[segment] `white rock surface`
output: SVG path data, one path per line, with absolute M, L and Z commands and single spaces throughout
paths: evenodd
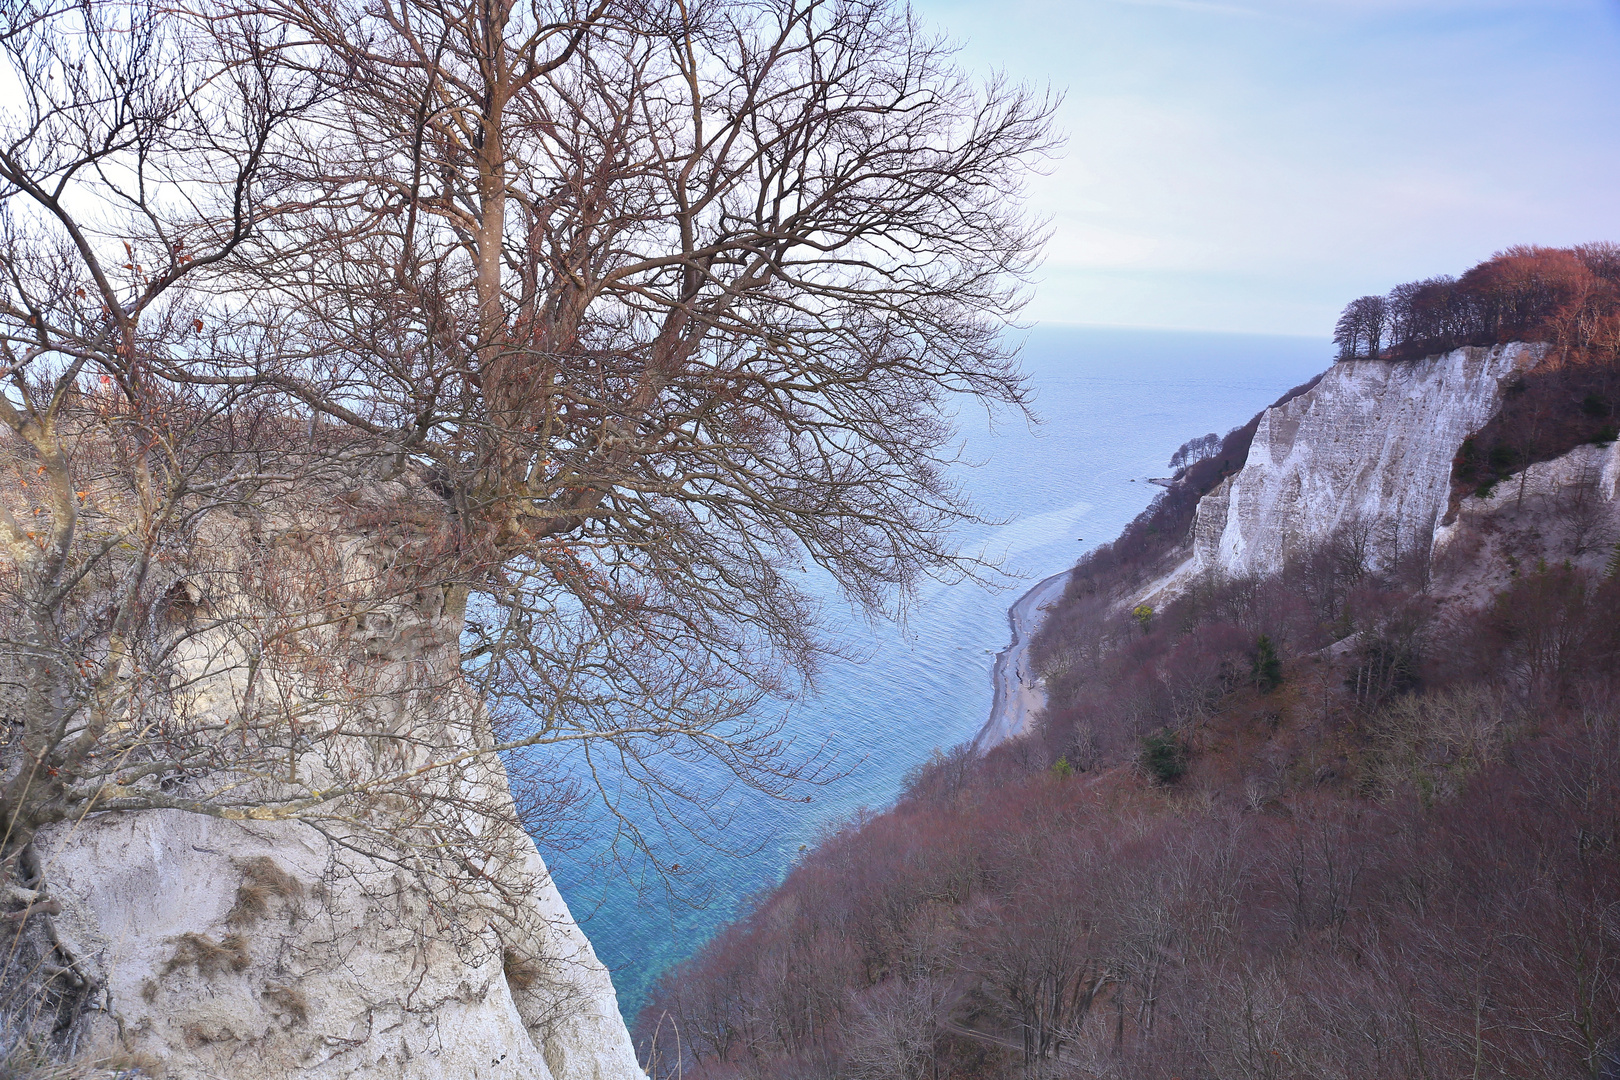
M 1488 519 L 1503 520 L 1519 514 L 1533 519 L 1556 557 L 1558 547 L 1566 548 L 1573 559 L 1603 549 L 1613 524 L 1611 520 L 1620 501 L 1620 441 L 1605 445 L 1584 444 L 1553 460 L 1535 463 L 1494 487 L 1488 498 L 1471 497 L 1462 501 L 1455 519 L 1436 528 L 1434 551 L 1440 556 L 1470 532 L 1468 526 Z
M 1460 599 L 1466 609 L 1483 604 L 1520 574 L 1534 571 L 1539 565 L 1572 564 L 1594 573 L 1606 573 L 1620 556 L 1620 443 L 1578 446 L 1559 458 L 1534 464 L 1497 485 L 1488 498 L 1463 498 L 1453 519 L 1437 529 L 1435 541 L 1436 588 L 1439 599 Z
M 1498 408 L 1505 383 L 1538 361 L 1542 348 L 1518 343 L 1488 348 L 1465 348 L 1417 362 L 1355 361 L 1336 363 L 1310 391 L 1262 414 L 1245 467 L 1202 498 L 1195 515 L 1192 558 L 1146 593 L 1149 598 L 1172 592 L 1192 577 L 1212 571 L 1232 577 L 1270 573 L 1280 568 L 1292 552 L 1344 532 L 1366 544 L 1374 565 L 1384 565 L 1408 552 L 1429 551 L 1449 501 L 1451 464 L 1463 440 L 1483 425 Z
M 92 820 L 45 839 L 52 893 L 67 906 L 58 923 L 106 983 L 109 1011 L 105 1042 L 121 1027 L 124 1047 L 163 1067 L 158 1075 L 186 1080 L 209 1078 L 409 1078 L 413 1080 L 629 1080 L 642 1076 L 606 972 L 525 837 L 527 863 L 507 869 L 534 878 L 526 908 L 498 929 L 490 921 L 450 926 L 468 913 L 433 909 L 399 869 L 334 848 L 318 834 L 295 823 L 226 822 L 170 810 Z M 270 897 L 264 917 L 248 923 L 231 915 L 247 872 L 268 865 L 298 884 L 289 894 Z M 503 958 L 517 952 L 544 969 L 514 981 L 506 972 Z M 212 961 L 199 947 L 226 951 Z
M 313 731 L 330 710 L 322 686 L 349 687 L 342 733 L 291 766 L 327 787 L 363 769 L 424 778 L 395 785 L 387 796 L 307 820 L 232 820 L 169 809 L 98 815 L 43 831 L 37 839 L 51 896 L 64 906 L 55 926 L 102 988 L 88 1043 L 135 1054 L 157 1075 L 182 1080 L 634 1080 L 642 1075 L 607 972 L 571 916 L 534 844 L 521 828 L 500 760 L 474 753 L 450 767 L 419 768 L 493 745 L 488 718 L 459 673 L 462 611 L 447 589 L 427 588 L 387 599 L 336 632 L 363 649 L 337 682 L 311 683 L 301 672 L 339 670 L 318 655 L 279 671 L 281 690 L 306 702 L 300 715 Z M 177 726 L 200 717 L 229 718 L 247 697 L 228 620 L 201 631 L 177 651 L 175 683 L 190 687 L 173 708 Z M 282 520 L 284 542 L 302 544 L 323 525 L 341 575 L 353 583 L 381 548 L 373 535 L 339 532 L 319 510 Z M 228 566 L 195 587 L 218 610 L 247 603 Z M 221 549 L 259 552 L 232 535 L 242 522 L 221 516 L 210 526 Z

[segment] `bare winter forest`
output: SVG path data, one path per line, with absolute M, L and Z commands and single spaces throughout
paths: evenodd
M 1176 483 L 1116 541 L 1082 560 L 1032 645 L 1050 697 L 1037 732 L 978 758 L 960 748 L 917 768 L 894 806 L 834 828 L 752 912 L 665 980 L 636 1028 L 641 1046 L 660 1048 L 664 1070 L 702 1077 L 1113 1078 L 1608 1078 L 1620 1074 L 1620 632 L 1620 549 L 1592 552 L 1579 499 L 1546 502 L 1503 528 L 1504 572 L 1481 586 L 1477 545 L 1375 561 L 1368 536 L 1348 530 L 1299 552 L 1270 577 L 1197 582 L 1160 610 L 1121 603 L 1181 557 L 1198 497 L 1244 465 L 1254 422 L 1190 456 Z M 1567 292 L 1554 274 L 1535 317 L 1512 320 L 1511 334 L 1550 342 L 1546 361 L 1506 390 L 1503 412 L 1461 450 L 1454 468 L 1453 511 L 1498 480 L 1587 441 L 1612 442 L 1616 348 L 1609 248 L 1512 251 L 1462 278 L 1467 285 L 1567 271 L 1587 292 Z

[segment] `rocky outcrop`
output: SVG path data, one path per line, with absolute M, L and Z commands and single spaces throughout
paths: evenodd
M 1568 563 L 1598 574 L 1620 572 L 1620 442 L 1605 445 L 1583 444 L 1552 460 L 1535 463 L 1498 485 L 1485 497 L 1471 496 L 1461 500 L 1435 533 L 1434 556 L 1439 590 L 1472 606 L 1485 601 L 1492 593 L 1506 587 L 1512 578 L 1541 564 Z
M 204 546 L 228 553 L 174 584 L 193 629 L 176 634 L 167 669 L 174 732 L 154 731 L 132 754 L 165 737 L 240 749 L 226 771 L 175 780 L 174 796 L 206 788 L 215 805 L 230 807 L 229 791 L 281 784 L 249 744 L 283 737 L 288 723 L 307 733 L 290 741 L 287 766 L 313 796 L 358 778 L 377 777 L 376 792 L 294 813 L 199 812 L 165 808 L 96 814 L 43 829 L 33 844 L 54 911 L 55 955 L 75 957 L 84 989 L 60 1022 L 73 1025 L 79 1058 L 134 1061 L 150 1076 L 189 1080 L 341 1080 L 632 1080 L 642 1076 L 610 981 L 521 824 L 499 759 L 486 713 L 461 676 L 458 638 L 463 616 L 452 589 L 416 588 L 382 597 L 342 622 L 330 619 L 277 640 L 304 644 L 290 659 L 242 664 L 249 572 L 273 563 L 276 549 L 297 549 L 310 567 L 329 567 L 352 594 L 395 555 L 377 530 L 354 530 L 301 496 L 293 511 L 252 522 L 220 513 L 195 537 L 191 566 Z M 375 485 L 349 496 L 347 519 L 399 520 L 391 506 L 410 494 Z M 297 709 L 249 711 L 256 678 Z
M 172 811 L 93 819 L 43 838 L 53 895 L 65 907 L 56 924 L 106 987 L 97 1041 L 129 1052 L 155 1076 L 178 1078 L 352 1078 L 626 1080 L 641 1075 L 607 975 L 552 883 L 533 845 L 511 839 L 517 861 L 503 870 L 533 880 L 522 907 L 491 919 L 464 896 L 457 905 L 436 904 L 402 868 L 356 853 L 297 823 L 228 822 Z M 496 767 L 487 782 L 502 782 Z
M 1461 442 L 1496 412 L 1505 380 L 1537 362 L 1540 347 L 1512 344 L 1488 348 L 1465 348 L 1417 362 L 1352 361 L 1335 364 L 1312 390 L 1263 414 L 1243 469 L 1207 495 L 1199 505 L 1193 533 L 1192 572 L 1214 569 L 1229 577 L 1276 572 L 1291 552 L 1339 533 L 1361 532 L 1376 564 L 1399 559 L 1403 551 L 1428 551 L 1448 504 L 1452 464 Z
M 1336 538 L 1354 546 L 1370 566 L 1384 569 L 1410 557 L 1427 561 L 1448 508 L 1452 465 L 1461 442 L 1497 412 L 1504 388 L 1516 374 L 1536 365 L 1545 347 L 1516 343 L 1486 348 L 1464 348 L 1417 362 L 1358 360 L 1334 364 L 1312 389 L 1262 413 L 1245 466 L 1200 499 L 1192 529 L 1190 558 L 1141 594 L 1149 603 L 1160 602 L 1199 575 L 1246 576 L 1276 572 L 1292 554 Z

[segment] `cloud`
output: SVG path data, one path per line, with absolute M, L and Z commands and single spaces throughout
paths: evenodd
M 1039 320 L 1323 334 L 1347 299 L 1437 272 L 1458 272 L 1511 242 L 1565 243 L 1620 236 L 1620 202 L 1613 195 L 1620 145 L 1602 135 L 1620 128 L 1619 0 L 1010 0 L 994 7 L 960 0 L 920 0 L 920 11 L 943 21 L 967 43 L 966 62 L 1068 90 L 1057 120 L 1068 137 L 1066 153 L 1028 186 L 1031 213 L 1051 222 L 1052 236 L 1027 317 Z

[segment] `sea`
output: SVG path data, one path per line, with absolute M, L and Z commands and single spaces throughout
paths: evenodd
M 964 406 L 957 417 L 962 449 L 958 478 L 986 523 L 961 528 L 958 546 L 998 564 L 1001 581 L 925 582 L 901 621 L 874 622 L 827 593 L 825 610 L 829 627 L 848 658 L 828 664 L 810 697 L 762 705 L 762 720 L 781 720 L 800 748 L 821 750 L 837 780 L 795 792 L 797 801 L 778 801 L 734 789 L 717 809 L 732 815 L 724 834 L 702 842 L 645 811 L 634 822 L 680 871 L 675 888 L 606 858 L 617 823 L 597 813 L 566 851 L 551 851 L 540 841 L 561 891 L 613 977 L 623 1014 L 633 1021 L 660 975 L 697 952 L 722 925 L 746 913 L 752 900 L 779 882 L 801 854 L 832 828 L 892 803 L 907 771 L 941 750 L 971 739 L 991 709 L 993 656 L 1010 638 L 1005 609 L 1036 581 L 1067 568 L 1095 545 L 1112 539 L 1162 490 L 1148 481 L 1168 474 L 1168 458 L 1186 440 L 1211 432 L 1224 434 L 1333 362 L 1327 338 L 1169 331 L 1087 326 L 1037 325 L 1018 334 L 1039 422 Z

